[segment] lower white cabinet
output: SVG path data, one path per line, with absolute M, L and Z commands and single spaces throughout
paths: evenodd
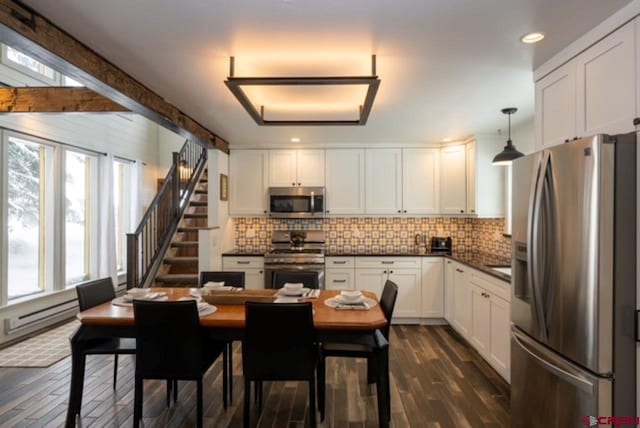
M 455 269 L 455 262 L 445 257 L 444 262 L 444 318 L 449 324 L 453 324 L 454 312 L 454 291 Z
M 422 260 L 422 286 L 422 317 L 427 318 L 442 318 L 444 315 L 444 289 L 443 266 L 443 257 L 424 257 Z
M 471 298 L 471 316 L 472 320 L 470 332 L 468 339 L 480 354 L 508 381 L 510 380 L 510 288 L 509 284 L 472 269 L 469 279 L 469 287 Z
M 455 263 L 454 269 L 453 294 L 454 303 L 453 304 L 453 326 L 461 335 L 469 340 L 472 319 L 471 312 L 471 293 L 468 280 L 469 268 L 459 263 Z
M 328 290 L 355 290 L 355 257 L 326 257 L 325 262 L 325 288 Z
M 248 257 L 222 256 L 222 267 L 223 271 L 240 272 L 245 272 L 245 289 L 264 289 L 264 261 L 263 257 Z
M 394 318 L 421 318 L 422 304 L 421 296 L 422 280 L 421 257 L 356 257 L 356 289 L 375 292 L 379 299 L 387 278 L 398 285 L 398 295 L 394 311 Z

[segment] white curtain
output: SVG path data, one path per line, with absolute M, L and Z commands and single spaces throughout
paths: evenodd
M 99 174 L 99 201 L 98 199 L 100 221 L 99 240 L 99 255 L 98 272 L 100 278 L 107 277 L 111 277 L 114 285 L 118 286 L 117 269 L 116 237 L 114 194 L 114 181 L 113 158 L 113 154 L 108 154 L 100 157 Z

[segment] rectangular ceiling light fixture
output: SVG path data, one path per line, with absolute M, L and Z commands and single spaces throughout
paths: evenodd
M 376 76 L 376 56 L 372 54 L 372 76 L 297 77 L 234 77 L 234 57 L 230 57 L 230 74 L 225 83 L 230 90 L 257 124 L 263 126 L 292 126 L 309 125 L 313 126 L 338 125 L 366 125 L 381 80 Z M 345 116 L 344 106 L 333 105 L 305 98 L 303 103 L 297 102 L 291 98 L 291 106 L 286 106 L 282 99 L 287 98 L 288 93 L 292 98 L 296 94 L 306 93 L 310 99 L 320 91 L 329 93 L 322 98 L 331 98 L 331 91 L 349 92 L 344 90 L 345 86 L 366 89 L 363 102 L 356 101 L 353 106 L 346 109 L 353 111 L 353 117 Z M 272 107 L 273 113 L 273 119 L 265 117 L 265 113 L 270 114 L 269 109 L 265 107 L 265 103 L 253 103 L 249 96 L 258 93 L 273 95 L 279 88 L 282 94 Z M 351 90 L 350 93 L 363 94 L 364 90 Z M 329 110 L 335 111 L 335 116 L 330 118 L 331 114 Z M 283 87 L 287 87 L 288 91 L 282 91 Z M 259 87 L 264 90 L 255 92 Z M 316 118 L 312 117 L 314 110 Z M 259 110 L 255 107 L 259 104 Z

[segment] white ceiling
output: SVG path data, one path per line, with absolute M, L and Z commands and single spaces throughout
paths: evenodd
M 446 137 L 457 139 L 476 133 L 487 133 L 506 128 L 506 119 L 499 110 L 512 105 L 520 110 L 513 118 L 514 126 L 532 117 L 534 105 L 533 70 L 578 37 L 631 1 L 627 0 L 208 0 L 26 0 L 27 4 L 82 41 L 236 147 L 265 144 L 290 144 L 290 137 L 300 137 L 303 144 L 364 143 L 435 143 Z M 327 127 L 260 127 L 251 119 L 223 83 L 229 72 L 229 56 L 236 57 L 236 76 L 259 75 L 369 75 L 371 54 L 377 54 L 377 73 L 382 81 L 367 126 Z M 533 30 L 546 33 L 546 40 L 536 45 L 523 45 L 518 38 Z

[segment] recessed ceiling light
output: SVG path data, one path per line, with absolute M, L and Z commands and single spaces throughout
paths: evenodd
M 521 37 L 521 42 L 527 44 L 531 44 L 536 43 L 544 39 L 545 35 L 543 33 L 539 32 L 531 32 Z
M 447 143 L 445 142 L 451 142 L 452 140 L 452 138 L 448 137 L 446 138 L 445 139 L 444 137 L 443 142 Z
M 294 137 L 289 140 L 293 143 L 297 143 L 300 142 L 300 138 Z

